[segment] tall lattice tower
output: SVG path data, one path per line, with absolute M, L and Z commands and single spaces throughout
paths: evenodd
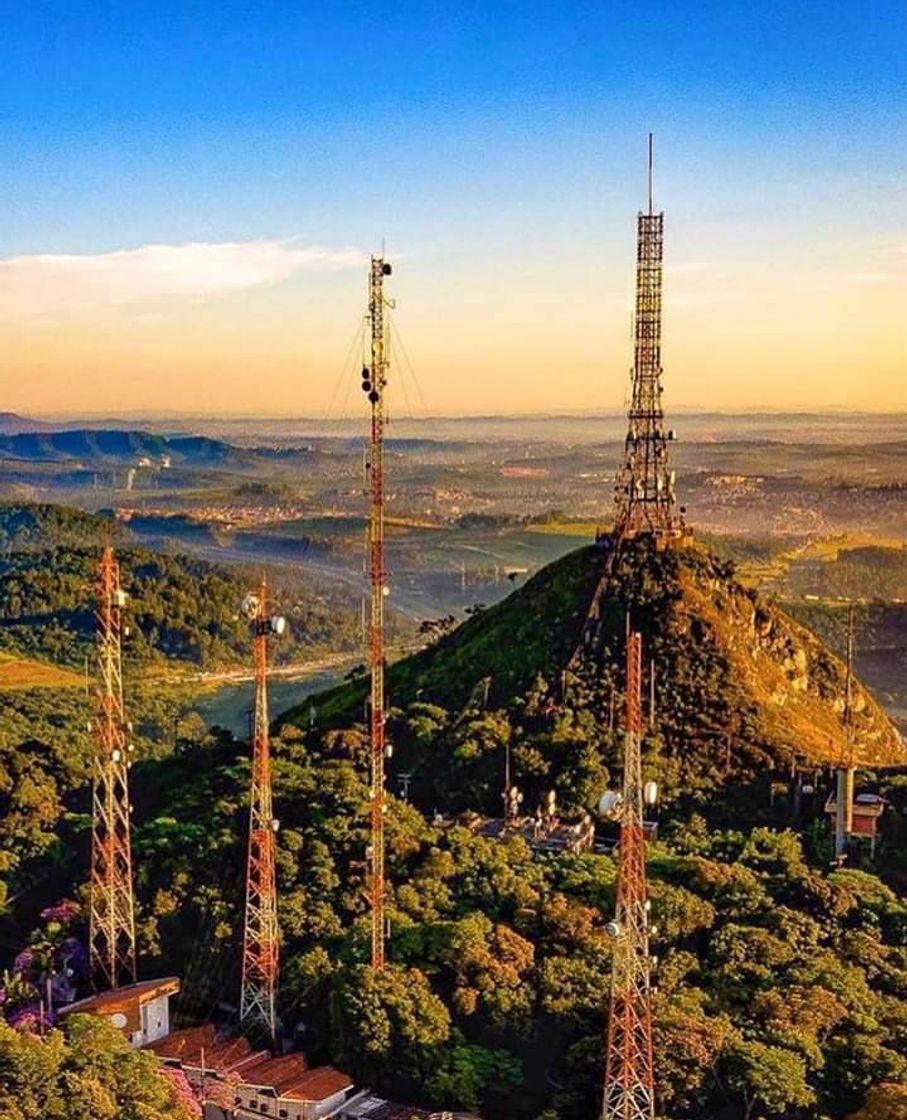
M 124 713 L 121 642 L 122 613 L 127 598 L 120 585 L 119 567 L 112 546 L 105 545 L 99 567 L 97 592 L 98 660 L 100 679 L 97 698 L 96 744 L 93 764 L 92 835 L 89 931 L 89 959 L 92 982 L 97 990 L 114 989 L 136 980 L 136 954 L 130 834 L 130 807 L 128 783 L 129 754 L 133 748 L 128 741 L 129 728 Z
M 649 903 L 647 898 L 643 817 L 644 795 L 641 767 L 640 743 L 642 727 L 642 641 L 638 632 L 628 633 L 623 785 L 621 807 L 616 916 L 608 931 L 615 937 L 607 1041 L 603 1120 L 654 1120 L 654 1066 L 650 980 L 649 933 Z
M 619 539 L 648 534 L 661 538 L 680 537 L 684 532 L 683 517 L 676 504 L 673 473 L 670 468 L 667 446 L 671 434 L 665 430 L 662 402 L 661 330 L 664 214 L 653 212 L 652 197 L 653 146 L 650 133 L 648 169 L 648 212 L 637 214 L 637 258 L 633 372 L 624 458 L 617 480 L 615 530 Z
M 382 970 L 385 963 L 385 842 L 384 838 L 385 784 L 384 601 L 388 593 L 384 538 L 384 435 L 385 417 L 384 398 L 389 360 L 385 311 L 390 304 L 384 293 L 384 279 L 393 271 L 383 256 L 371 257 L 368 294 L 368 315 L 370 331 L 370 363 L 362 370 L 362 387 L 371 405 L 370 434 L 366 470 L 369 499 L 368 560 L 370 584 L 370 616 L 368 640 L 368 662 L 370 674 L 369 724 L 371 763 L 371 784 L 369 874 L 368 898 L 370 903 L 372 932 L 371 963 L 374 970 Z
M 243 1025 L 265 1030 L 273 1043 L 277 1033 L 276 995 L 279 963 L 279 937 L 275 859 L 277 822 L 273 813 L 267 689 L 267 642 L 269 636 L 283 634 L 286 620 L 269 614 L 267 583 L 263 578 L 258 595 L 249 594 L 243 601 L 243 613 L 249 620 L 253 636 L 255 672 L 255 695 L 252 726 L 252 762 L 240 1016 Z

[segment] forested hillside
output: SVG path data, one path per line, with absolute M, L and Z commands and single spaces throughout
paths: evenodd
M 98 464 L 107 462 L 134 463 L 143 458 L 155 460 L 159 464 L 165 459 L 173 463 L 207 465 L 236 465 L 249 462 L 254 455 L 218 440 L 197 436 L 166 437 L 139 430 L 98 429 L 43 430 L 0 435 L 0 452 L 6 459 L 41 462 L 62 462 L 73 460 L 89 464 Z
M 262 572 L 251 565 L 228 567 L 185 556 L 154 552 L 135 546 L 126 528 L 98 517 L 53 506 L 0 506 L 0 650 L 48 659 L 61 664 L 82 667 L 94 637 L 94 606 L 96 571 L 102 541 L 110 534 L 116 543 L 122 583 L 130 598 L 124 658 L 126 671 L 151 663 L 184 662 L 206 669 L 244 662 L 249 656 L 248 628 L 238 612 L 243 596 L 260 582 Z M 276 660 L 293 661 L 309 655 L 353 649 L 359 640 L 357 604 L 351 604 L 347 594 L 323 586 L 315 591 L 281 570 L 270 578 L 275 610 L 289 617 L 288 635 L 273 648 Z
M 654 668 L 653 709 L 657 731 L 650 741 L 648 763 L 669 797 L 680 795 L 714 802 L 714 789 L 769 781 L 772 770 L 786 774 L 794 757 L 823 765 L 840 760 L 846 746 L 842 720 L 845 665 L 803 626 L 735 581 L 732 566 L 696 549 L 657 553 L 642 546 L 622 553 L 603 603 L 596 638 L 568 670 L 574 651 L 583 649 L 583 625 L 603 561 L 595 548 L 582 549 L 547 567 L 508 599 L 479 613 L 425 651 L 390 666 L 388 688 L 400 768 L 411 771 L 425 805 L 442 792 L 460 805 L 492 810 L 499 802 L 501 744 L 510 742 L 516 769 L 533 805 L 551 787 L 569 812 L 583 811 L 617 749 L 608 742 L 622 708 L 623 638 L 628 615 L 643 635 L 646 660 Z M 907 749 L 871 694 L 857 682 L 854 693 L 856 751 L 859 761 L 871 766 L 907 764 Z M 351 682 L 315 700 L 325 727 L 344 726 L 359 719 L 365 695 L 365 682 Z M 302 727 L 311 709 L 285 716 Z
M 368 971 L 369 927 L 363 895 L 368 799 L 365 739 L 360 733 L 308 738 L 288 726 L 275 744 L 275 797 L 281 821 L 279 867 L 283 948 L 282 1011 L 288 1021 L 306 1020 L 316 1053 L 403 1097 L 480 1110 L 488 1120 L 582 1120 L 600 1108 L 601 1064 L 611 949 L 605 926 L 613 910 L 616 863 L 604 854 L 533 856 L 523 839 L 482 839 L 461 822 L 432 823 L 412 805 L 392 798 L 388 820 L 391 930 L 388 971 L 377 979 Z M 671 1120 L 841 1120 L 863 1105 L 866 1093 L 907 1078 L 907 907 L 876 875 L 855 869 L 828 872 L 826 853 L 782 826 L 709 829 L 701 816 L 666 816 L 649 860 L 657 957 L 660 1115 Z M 141 935 L 148 969 L 181 972 L 186 988 L 180 1011 L 191 1020 L 204 1016 L 237 989 L 247 751 L 225 738 L 136 769 L 136 806 Z M 890 790 L 899 814 L 907 807 L 907 788 Z

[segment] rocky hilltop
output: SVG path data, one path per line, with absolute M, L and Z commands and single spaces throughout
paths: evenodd
M 529 784 L 562 786 L 575 761 L 560 744 L 571 737 L 612 767 L 616 759 L 623 684 L 623 651 L 627 615 L 643 635 L 647 663 L 653 668 L 654 688 L 646 693 L 655 713 L 646 747 L 667 791 L 702 796 L 722 782 L 749 783 L 787 772 L 792 762 L 822 766 L 839 763 L 849 752 L 843 720 L 846 667 L 815 635 L 735 578 L 733 566 L 698 547 L 659 551 L 640 541 L 625 546 L 611 564 L 611 575 L 598 600 L 598 621 L 591 638 L 586 620 L 608 556 L 600 547 L 585 547 L 546 567 L 501 603 L 477 613 L 434 645 L 389 667 L 390 735 L 397 734 L 399 767 L 418 766 L 427 748 L 413 737 L 413 713 L 432 705 L 448 713 L 438 736 L 448 735 L 458 713 L 473 718 L 480 710 L 504 717 Z M 853 688 L 853 757 L 858 766 L 877 768 L 907 764 L 907 747 L 870 692 L 857 680 Z M 361 722 L 366 688 L 358 679 L 315 698 L 320 726 L 333 729 Z M 488 747 L 486 788 L 494 789 L 499 760 Z M 312 713 L 309 705 L 284 719 L 304 726 Z

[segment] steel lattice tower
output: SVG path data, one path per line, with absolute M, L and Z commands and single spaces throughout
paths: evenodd
M 385 655 L 384 642 L 384 600 L 388 592 L 384 537 L 384 433 L 385 419 L 384 398 L 389 362 L 385 309 L 390 305 L 384 294 L 384 278 L 393 271 L 383 256 L 371 257 L 368 296 L 368 315 L 370 331 L 370 364 L 362 370 L 362 386 L 371 405 L 370 434 L 366 469 L 369 500 L 368 549 L 370 587 L 370 615 L 368 641 L 368 661 L 370 676 L 369 721 L 371 766 L 370 844 L 368 897 L 371 910 L 371 963 L 374 970 L 382 970 L 385 963 L 385 842 L 384 838 L 385 792 L 385 707 L 384 684 Z
M 624 460 L 619 472 L 616 490 L 616 533 L 620 539 L 644 534 L 665 538 L 681 536 L 684 530 L 682 518 L 676 506 L 673 473 L 670 469 L 662 403 L 661 330 L 664 214 L 652 212 L 652 138 L 649 134 L 648 212 L 637 214 L 637 260 L 633 372 Z
M 249 596 L 244 604 L 252 626 L 255 670 L 255 694 L 252 727 L 252 764 L 240 1016 L 243 1023 L 264 1028 L 273 1042 L 277 1033 L 276 999 L 279 953 L 275 856 L 276 846 L 276 821 L 273 814 L 267 685 L 267 637 L 277 629 L 267 610 L 267 584 L 263 578 L 258 597 Z
M 89 957 L 91 978 L 96 990 L 114 989 L 136 980 L 136 954 L 130 834 L 130 807 L 128 784 L 128 757 L 131 751 L 124 712 L 121 645 L 122 611 L 127 599 L 120 586 L 119 567 L 111 545 L 105 545 L 100 562 L 97 593 L 98 659 L 100 678 L 97 703 L 96 746 L 93 765 L 92 832 L 89 932 Z
M 623 789 L 622 793 L 616 916 L 613 928 L 615 935 L 607 1042 L 603 1120 L 654 1120 L 654 1057 L 653 1053 L 648 919 L 649 905 L 647 898 L 643 817 L 643 791 L 640 744 L 642 724 L 642 644 L 639 632 L 628 633 Z

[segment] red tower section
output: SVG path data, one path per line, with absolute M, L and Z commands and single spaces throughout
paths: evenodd
M 644 795 L 641 768 L 640 742 L 642 727 L 642 640 L 637 632 L 628 633 L 623 787 L 622 791 L 616 915 L 608 930 L 615 936 L 607 1043 L 603 1120 L 654 1120 L 654 1068 L 650 982 L 649 930 L 649 903 L 647 897 L 643 816 Z
M 259 594 L 247 596 L 242 607 L 252 626 L 255 668 L 255 694 L 252 728 L 252 762 L 240 1018 L 245 1025 L 264 1028 L 273 1042 L 277 1031 L 276 999 L 279 959 L 279 936 L 275 860 L 277 823 L 273 813 L 267 689 L 267 642 L 269 635 L 282 633 L 284 619 L 269 616 L 267 608 L 267 585 L 263 579 Z
M 93 763 L 92 832 L 89 931 L 89 958 L 91 977 L 96 990 L 114 989 L 136 981 L 136 958 L 130 830 L 130 805 L 128 783 L 129 756 L 132 750 L 124 713 L 121 645 L 122 613 L 127 598 L 120 586 L 119 566 L 110 544 L 103 549 L 98 576 L 96 617 L 100 684 L 97 693 L 96 745 Z

